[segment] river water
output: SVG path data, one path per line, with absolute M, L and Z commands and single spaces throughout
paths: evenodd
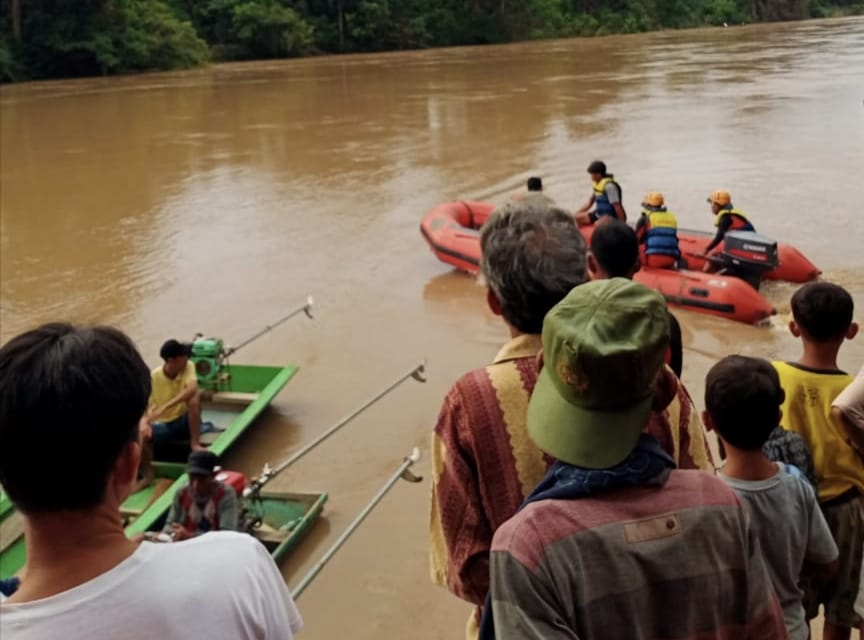
M 421 215 L 440 201 L 459 198 L 502 200 L 520 189 L 528 175 L 542 175 L 552 197 L 574 209 L 591 193 L 585 166 L 602 157 L 621 182 L 632 219 L 643 192 L 661 189 L 683 227 L 710 228 L 706 197 L 713 189 L 726 188 L 762 232 L 795 245 L 858 299 L 857 321 L 864 322 L 864 258 L 860 217 L 864 160 L 864 20 L 859 18 L 432 51 L 223 65 L 188 72 L 7 86 L 0 93 L 0 336 L 4 341 L 27 327 L 51 319 L 112 323 L 128 331 L 154 366 L 162 340 L 203 332 L 237 342 L 314 294 L 316 318 L 295 320 L 240 351 L 235 361 L 259 363 L 296 362 L 302 370 L 228 459 L 228 465 L 249 473 L 281 458 L 346 414 L 425 356 L 429 359 L 427 384 L 406 384 L 273 483 L 277 489 L 330 491 L 326 514 L 282 570 L 294 585 L 414 445 L 426 447 L 441 399 L 458 374 L 487 362 L 506 339 L 506 330 L 485 308 L 484 291 L 474 280 L 435 261 L 417 231 Z M 461 637 L 468 607 L 429 583 L 426 554 L 428 482 L 418 485 L 399 484 L 300 600 L 310 640 L 339 637 L 420 639 Z M 769 327 L 749 327 L 682 311 L 686 385 L 701 399 L 705 371 L 717 357 L 733 352 L 794 359 L 799 347 L 785 329 L 791 285 L 769 284 L 764 292 L 781 311 Z M 839 364 L 851 370 L 864 363 L 864 336 L 843 347 Z M 428 457 L 418 467 L 428 476 Z

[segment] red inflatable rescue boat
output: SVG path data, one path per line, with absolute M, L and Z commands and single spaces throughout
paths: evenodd
M 751 286 L 739 278 L 696 271 L 648 268 L 643 266 L 634 279 L 664 294 L 668 303 L 674 306 L 750 324 L 762 321 L 774 313 L 773 307 Z M 459 269 L 475 274 L 479 272 L 480 252 L 480 228 L 496 206 L 487 202 L 455 201 L 440 204 L 427 213 L 421 221 L 421 232 L 438 259 Z M 765 274 L 767 278 L 797 282 L 805 282 L 816 278 L 820 272 L 805 256 L 791 246 L 778 244 L 779 266 Z M 678 229 L 679 245 L 690 266 L 700 270 L 705 259 L 692 254 L 700 254 L 712 236 L 704 233 Z M 594 227 L 582 227 L 583 235 L 589 240 Z

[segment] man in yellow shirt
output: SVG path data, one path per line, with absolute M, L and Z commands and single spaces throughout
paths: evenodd
M 189 441 L 192 450 L 204 450 L 199 441 L 202 430 L 200 397 L 194 365 L 189 359 L 191 352 L 191 345 L 172 339 L 165 342 L 160 349 L 160 356 L 165 363 L 151 371 L 151 381 L 152 387 L 147 416 L 152 432 L 153 443 L 157 446 L 166 442 Z

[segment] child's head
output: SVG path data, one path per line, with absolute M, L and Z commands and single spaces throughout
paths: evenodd
M 711 368 L 706 379 L 705 402 L 706 408 L 704 419 L 707 426 L 716 431 L 725 442 L 738 449 L 747 451 L 760 450 L 773 429 L 780 424 L 781 406 L 785 397 L 777 372 L 767 360 L 737 355 L 732 355 L 721 360 Z
M 806 341 L 818 343 L 841 343 L 845 339 L 852 339 L 857 332 L 857 324 L 852 322 L 854 306 L 851 295 L 844 289 L 838 285 L 826 282 L 814 282 L 801 287 L 792 297 L 791 302 L 793 321 L 790 325 L 791 332 L 797 337 L 801 337 Z
M 610 218 L 604 218 L 602 222 L 595 223 L 590 242 L 590 252 L 588 256 L 588 268 L 592 279 L 602 279 L 619 277 L 632 278 L 635 272 L 640 269 L 639 241 L 634 230 L 624 222 Z

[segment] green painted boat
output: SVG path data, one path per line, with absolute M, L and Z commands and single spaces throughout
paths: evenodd
M 305 493 L 271 492 L 262 491 L 252 497 L 241 500 L 239 519 L 240 529 L 258 538 L 265 546 L 277 562 L 283 559 L 310 528 L 321 513 L 329 495 L 323 492 Z M 125 502 L 121 511 L 122 515 L 132 523 L 127 528 L 127 534 L 142 532 L 142 513 L 148 513 L 147 501 L 153 499 L 153 494 L 160 492 L 159 486 L 173 487 L 175 482 L 179 482 L 179 487 L 186 485 L 185 465 L 181 463 L 165 463 L 157 462 L 153 465 L 156 478 L 151 486 L 135 495 Z M 167 510 L 157 520 L 150 522 L 146 530 L 155 531 L 162 528 Z
M 295 374 L 298 368 L 292 365 L 282 367 L 224 364 L 220 366 L 218 380 L 202 387 L 202 418 L 226 430 L 216 434 L 205 434 L 201 441 L 210 436 L 209 449 L 218 455 L 223 455 L 251 425 Z M 155 480 L 148 486 L 130 496 L 124 503 L 121 510 L 130 523 L 126 530 L 129 535 L 154 529 L 165 516 L 177 491 L 188 482 L 183 463 L 154 463 Z M 0 488 L 0 578 L 8 577 L 18 572 L 26 560 L 22 519 L 4 492 Z M 302 507 L 280 509 L 274 504 L 266 513 L 299 512 Z M 276 529 L 287 525 L 269 514 L 263 521 L 268 522 L 267 518 L 276 523 Z M 316 509 L 319 514 L 327 494 L 311 494 L 323 499 Z M 282 552 L 283 556 L 294 542 L 290 543 Z M 306 505 L 304 501 L 298 499 L 297 505 Z M 307 522 L 298 536 L 309 526 Z M 313 507 L 318 501 L 312 500 Z
M 289 493 L 264 491 L 257 499 L 243 501 L 246 512 L 246 531 L 260 540 L 270 552 L 275 561 L 279 562 L 291 551 L 319 517 L 328 498 L 328 493 Z

